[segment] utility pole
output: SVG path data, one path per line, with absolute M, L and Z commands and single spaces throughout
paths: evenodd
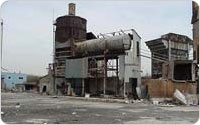
M 55 76 L 56 78 L 55 69 L 55 28 L 54 24 L 55 26 L 54 13 L 54 9 L 53 11 L 53 93 L 56 94 L 56 88 L 55 83 L 56 79 Z
M 3 53 L 2 55 L 3 50 L 2 52 L 3 48 L 3 19 L 1 19 L 1 68 L 2 66 L 2 59 Z

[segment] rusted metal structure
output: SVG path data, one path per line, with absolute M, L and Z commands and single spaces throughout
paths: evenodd
M 106 95 L 108 94 L 125 96 L 131 92 L 136 94 L 136 87 L 140 85 L 141 79 L 141 68 L 139 52 L 141 38 L 140 37 L 135 30 L 123 30 L 111 33 L 101 34 L 97 37 L 91 32 L 87 33 L 86 30 L 86 19 L 76 16 L 75 15 L 75 4 L 70 3 L 69 6 L 69 14 L 65 16 L 58 17 L 55 24 L 56 28 L 55 35 L 55 61 L 54 65 L 55 79 L 55 85 L 57 94 L 79 95 L 83 95 L 86 93 L 90 93 L 94 95 L 99 95 L 101 94 Z
M 193 1 L 192 4 L 192 17 L 191 24 L 193 24 L 193 36 L 194 48 L 193 57 L 196 62 L 199 63 L 199 7 L 197 3 Z
M 195 64 L 196 62 L 195 69 L 196 81 L 198 88 L 197 86 L 197 91 L 199 94 L 199 7 L 197 3 L 193 1 L 192 2 L 192 18 L 191 23 L 193 26 L 193 47 L 194 45 L 193 53 L 193 57 Z
M 69 14 L 64 16 L 59 17 L 56 19 L 56 23 L 54 25 L 56 26 L 55 37 L 55 64 L 56 62 L 55 75 L 58 77 L 63 77 L 64 79 L 65 73 L 65 63 L 66 57 L 70 56 L 71 54 L 72 41 L 81 41 L 86 40 L 86 23 L 87 23 L 86 19 L 82 18 L 78 16 L 75 16 L 75 5 L 72 3 L 70 3 L 69 6 Z
M 67 58 L 66 69 L 66 80 L 68 83 L 72 83 L 72 87 L 77 94 L 84 94 L 81 92 L 91 93 L 95 95 L 104 94 L 108 94 L 125 96 L 131 93 L 136 94 L 136 88 L 140 83 L 141 79 L 140 72 L 141 74 L 140 65 L 140 58 L 138 50 L 136 46 L 140 47 L 140 38 L 138 34 L 132 28 L 132 30 L 113 32 L 114 33 L 103 34 L 102 38 L 84 41 L 80 43 L 76 43 L 73 48 L 74 54 Z M 111 71 L 114 75 L 110 76 Z M 67 70 L 72 69 L 74 70 Z
M 153 40 L 147 41 L 146 44 L 149 48 L 151 50 L 152 62 L 152 78 L 158 78 L 162 77 L 162 66 L 164 62 L 168 62 L 175 60 L 188 60 L 189 58 L 189 52 L 191 49 L 193 44 L 191 39 L 186 36 L 178 34 L 172 33 L 167 33 L 169 34 L 162 35 L 161 38 L 160 38 Z M 158 61 L 161 60 L 163 61 Z M 158 60 L 155 60 L 156 59 Z
M 104 55 L 105 51 L 108 50 L 107 54 L 124 54 L 125 50 L 129 50 L 131 46 L 131 36 L 128 35 L 128 34 L 124 34 L 122 35 L 118 35 L 110 37 L 95 39 L 84 41 L 76 43 L 75 44 L 74 51 L 74 55 L 71 56 L 78 57 L 91 56 Z

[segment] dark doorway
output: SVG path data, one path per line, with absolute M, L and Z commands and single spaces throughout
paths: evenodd
M 43 88 L 42 92 L 45 93 L 47 91 L 47 87 L 45 86 L 43 86 Z
M 137 82 L 137 78 L 130 78 L 131 88 L 132 86 L 131 90 L 132 90 L 131 94 L 132 92 L 132 96 L 134 99 L 138 99 L 137 90 L 136 92 Z

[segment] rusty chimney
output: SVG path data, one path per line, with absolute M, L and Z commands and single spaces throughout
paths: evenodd
M 76 9 L 75 11 L 76 7 L 74 3 L 69 3 L 68 7 L 69 11 L 68 9 L 68 15 L 76 16 L 75 15 L 75 13 Z

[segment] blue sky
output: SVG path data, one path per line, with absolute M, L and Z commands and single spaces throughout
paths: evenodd
M 54 18 L 68 14 L 68 3 L 72 2 L 76 3 L 76 15 L 83 17 L 87 19 L 87 32 L 91 31 L 96 34 L 117 31 L 121 29 L 135 29 L 142 38 L 142 49 L 148 50 L 144 42 L 153 39 L 157 38 L 164 34 L 171 32 L 187 35 L 192 39 L 192 27 L 191 23 L 192 11 L 192 2 L 190 1 L 144 1 L 69 1 L 37 1 L 33 2 L 29 1 L 7 1 L 1 7 L 1 17 L 4 22 L 3 56 L 3 67 L 8 69 L 10 71 L 21 72 L 30 74 L 41 75 L 45 75 L 47 72 L 48 63 L 52 62 L 53 38 L 52 39 L 53 30 L 52 32 L 53 13 L 54 11 Z M 143 74 L 150 74 L 151 68 L 151 60 L 142 57 L 142 66 Z

